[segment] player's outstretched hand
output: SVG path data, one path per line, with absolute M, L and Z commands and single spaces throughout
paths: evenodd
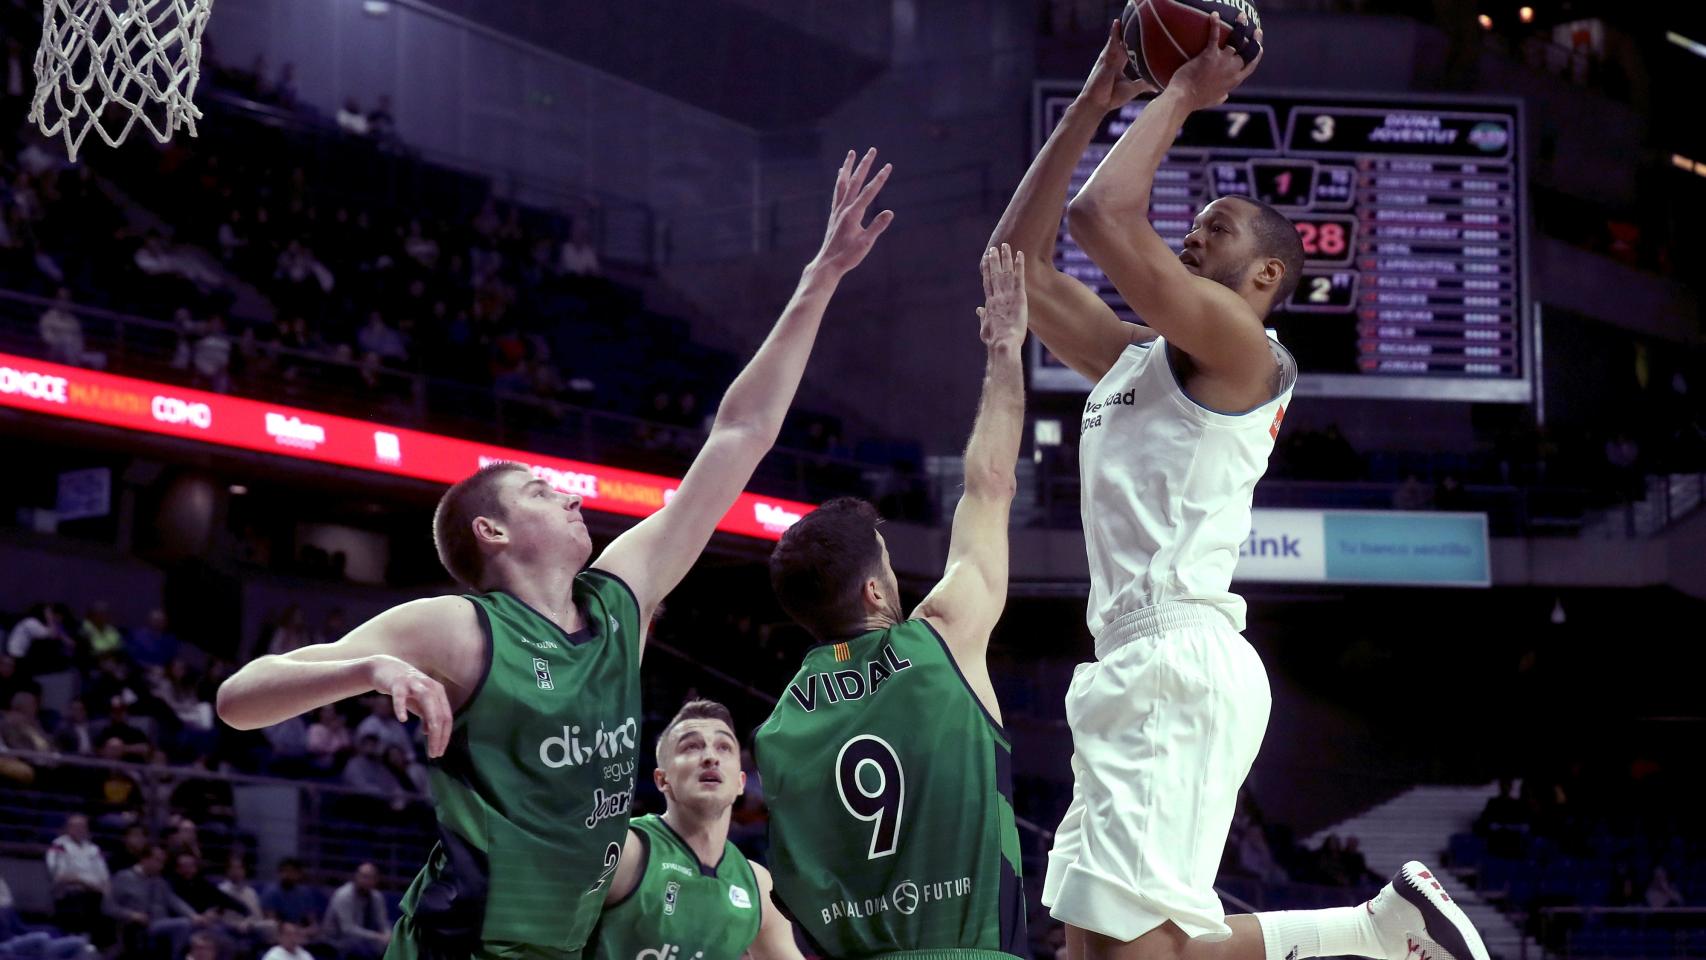
M 821 248 L 813 262 L 815 266 L 833 271 L 839 276 L 851 271 L 863 261 L 878 238 L 894 220 L 893 210 L 883 210 L 872 219 L 868 226 L 864 224 L 864 214 L 891 174 L 893 165 L 887 163 L 873 176 L 869 175 L 878 151 L 873 147 L 855 164 L 855 152 L 849 151 L 838 174 L 826 235 Z
M 1124 39 L 1122 22 L 1114 20 L 1110 29 L 1108 38 L 1077 100 L 1082 103 L 1104 113 L 1117 109 L 1143 94 L 1157 92 L 1159 88 L 1144 78 L 1130 79 L 1127 70 L 1130 58 Z
M 991 346 L 1004 342 L 1015 347 L 1025 338 L 1028 322 L 1023 252 L 1014 252 L 1006 242 L 998 248 L 990 247 L 980 262 L 986 305 L 976 310 L 981 322 L 980 333 L 985 344 Z
M 1168 89 L 1183 97 L 1191 110 L 1203 109 L 1224 103 L 1231 92 L 1251 76 L 1259 64 L 1266 49 L 1259 49 L 1255 57 L 1246 65 L 1237 49 L 1219 44 L 1222 21 L 1215 13 L 1210 19 L 1207 27 L 1209 40 L 1200 53 L 1190 59 L 1175 72 Z M 1259 27 L 1246 42 L 1262 43 L 1262 32 Z
M 421 717 L 425 729 L 428 757 L 435 758 L 441 757 L 447 748 L 453 722 L 453 717 L 444 688 L 440 683 L 406 662 L 395 657 L 380 655 L 373 658 L 372 686 L 375 691 L 391 697 L 396 718 L 400 722 L 406 722 L 410 713 Z

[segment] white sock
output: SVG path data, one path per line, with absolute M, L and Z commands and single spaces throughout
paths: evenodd
M 1263 935 L 1265 960 L 1299 960 L 1314 957 L 1360 956 L 1377 958 L 1384 955 L 1364 905 L 1313 910 L 1268 912 L 1255 914 Z

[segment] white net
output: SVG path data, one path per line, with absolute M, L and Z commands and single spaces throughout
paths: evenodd
M 162 143 L 182 126 L 193 136 L 200 113 L 191 101 L 199 78 L 201 39 L 213 0 L 43 0 L 43 34 L 34 65 L 37 82 L 30 117 L 47 136 L 63 135 L 72 161 L 91 128 L 109 145 L 118 146 L 139 121 Z

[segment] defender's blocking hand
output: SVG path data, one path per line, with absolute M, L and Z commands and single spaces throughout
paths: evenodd
M 1016 347 L 1024 339 L 1028 326 L 1028 313 L 1025 284 L 1024 253 L 1012 251 L 1009 244 L 1003 243 L 1000 248 L 990 247 L 980 262 L 986 305 L 977 309 L 981 322 L 980 334 L 985 344 L 992 347 L 1004 342 Z
M 850 150 L 838 174 L 830 217 L 822 247 L 813 262 L 816 266 L 834 271 L 838 277 L 858 266 L 894 218 L 893 210 L 883 210 L 866 226 L 863 222 L 865 212 L 892 172 L 892 165 L 886 164 L 871 178 L 870 173 L 877 151 L 872 147 L 854 166 L 855 154 Z

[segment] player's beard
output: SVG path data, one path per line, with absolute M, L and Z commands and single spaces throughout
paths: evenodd
M 1239 291 L 1248 272 L 1249 264 L 1245 264 L 1235 268 L 1223 268 L 1211 273 L 1204 273 L 1205 277 L 1234 291 Z

